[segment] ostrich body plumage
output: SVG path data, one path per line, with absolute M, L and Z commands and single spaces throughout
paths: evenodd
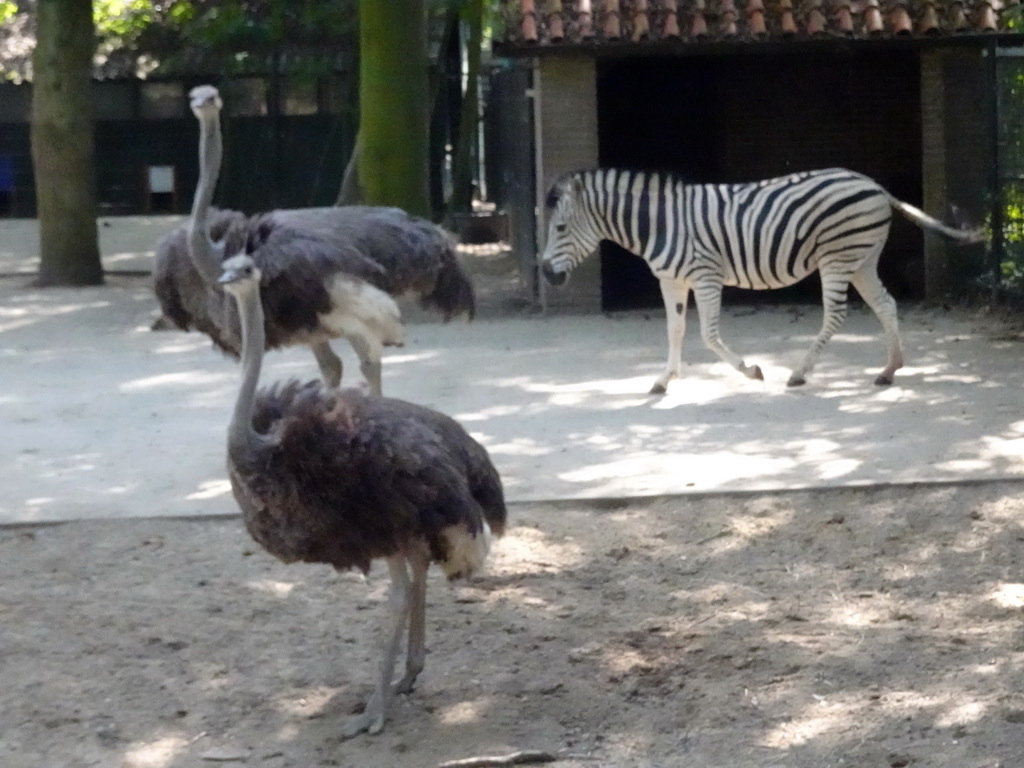
M 270 215 L 250 217 L 238 212 L 213 209 L 210 213 L 210 238 L 224 246 L 225 258 L 247 252 L 261 268 L 264 283 L 261 294 L 264 307 L 267 350 L 326 340 L 340 334 L 331 329 L 328 317 L 335 309 L 331 288 L 334 277 L 357 278 L 374 290 L 381 269 L 352 247 L 330 236 L 276 224 Z M 157 245 L 154 267 L 154 286 L 163 314 L 183 331 L 197 330 L 209 336 L 216 346 L 229 355 L 238 359 L 241 351 L 241 331 L 237 312 L 230 297 L 218 286 L 208 286 L 188 255 L 186 226 L 182 226 L 165 235 Z M 404 335 L 398 311 L 389 297 L 380 296 L 383 316 L 378 333 L 384 346 L 401 345 Z M 341 307 L 345 313 L 359 308 Z
M 232 446 L 228 466 L 233 491 L 249 534 L 266 550 L 284 562 L 328 563 L 339 570 L 358 569 L 366 573 L 374 559 L 387 557 L 423 544 L 449 578 L 469 576 L 483 561 L 469 556 L 460 546 L 479 537 L 484 555 L 486 537 L 503 533 L 506 513 L 500 479 L 484 448 L 447 415 L 404 401 L 368 395 L 352 389 L 330 390 L 318 382 L 291 382 L 259 391 L 251 422 L 260 439 L 252 445 Z
M 376 733 L 383 729 L 392 695 L 411 691 L 425 662 L 425 598 L 427 569 L 435 561 L 450 578 L 469 576 L 485 562 L 492 536 L 503 534 L 507 516 L 501 480 L 485 449 L 450 417 L 419 405 L 352 390 L 328 389 L 320 382 L 291 382 L 257 390 L 265 345 L 261 271 L 252 257 L 241 255 L 226 260 L 220 281 L 237 306 L 242 334 L 242 380 L 228 432 L 227 463 L 232 489 L 250 535 L 270 553 L 285 562 L 326 563 L 340 570 L 356 568 L 366 572 L 375 559 L 385 559 L 391 576 L 386 642 L 373 693 L 363 712 L 348 721 L 342 733 L 347 737 L 363 732 Z M 408 626 L 405 674 L 396 684 L 391 683 L 401 636 Z
M 342 206 L 273 211 L 269 216 L 280 223 L 337 239 L 354 247 L 367 259 L 380 267 L 379 273 L 366 276 L 375 286 L 395 297 L 411 296 L 417 298 L 423 308 L 438 311 L 446 321 L 464 313 L 471 319 L 475 316 L 475 297 L 472 282 L 458 261 L 455 236 L 433 223 L 395 207 L 373 206 Z

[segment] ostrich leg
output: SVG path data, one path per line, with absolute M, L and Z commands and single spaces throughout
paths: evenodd
M 343 373 L 343 363 L 333 350 L 328 341 L 324 340 L 310 346 L 317 362 L 323 379 L 329 388 L 339 388 Z
M 409 615 L 411 585 L 405 555 L 395 555 L 387 558 L 391 579 L 388 602 L 388 618 L 386 626 L 386 644 L 380 663 L 375 688 L 363 712 L 350 718 L 345 725 L 342 734 L 344 738 L 350 738 L 364 731 L 372 735 L 380 733 L 384 726 L 392 695 L 391 681 L 402 635 Z
M 349 341 L 356 353 L 360 361 L 360 368 L 369 386 L 371 392 L 378 395 L 382 394 L 382 365 L 381 361 L 382 349 L 380 343 L 373 338 L 371 334 L 353 334 L 348 336 Z
M 412 592 L 409 613 L 409 630 L 405 673 L 401 680 L 394 686 L 394 693 L 405 694 L 412 692 L 418 675 L 423 670 L 425 661 L 425 605 L 427 572 L 430 564 L 429 553 L 426 549 L 417 549 L 414 553 L 410 553 L 408 560 L 412 571 Z

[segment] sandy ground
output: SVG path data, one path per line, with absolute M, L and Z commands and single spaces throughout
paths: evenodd
M 974 313 L 904 307 L 908 368 L 890 389 L 870 385 L 882 357 L 876 320 L 856 310 L 805 389 L 785 389 L 786 367 L 798 358 L 820 321 L 816 308 L 731 309 L 724 328 L 730 342 L 766 368 L 767 382 L 749 382 L 711 358 L 688 332 L 686 376 L 661 399 L 643 394 L 662 365 L 664 329 L 659 313 L 557 318 L 532 314 L 501 258 L 477 254 L 485 310 L 476 324 L 442 326 L 412 314 L 409 345 L 384 362 L 388 392 L 454 414 L 490 449 L 512 499 L 510 532 L 496 545 L 487 574 L 453 587 L 434 574 L 428 598 L 428 661 L 417 691 L 399 700 L 384 734 L 341 741 L 339 724 L 368 693 L 387 581 L 381 567 L 364 580 L 317 567 L 280 565 L 251 543 L 237 518 L 223 478 L 223 434 L 239 371 L 198 336 L 148 331 L 156 309 L 144 277 L 116 276 L 106 288 L 73 291 L 25 289 L 25 277 L 0 277 L 0 622 L 0 767 L 182 768 L 219 763 L 270 768 L 322 766 L 435 766 L 448 759 L 545 749 L 570 768 L 837 766 L 1011 768 L 1024 752 L 1024 579 L 1021 574 L 1024 510 L 1018 330 Z M 102 229 L 107 265 L 129 271 L 147 263 L 147 244 L 168 222 L 114 220 Z M 0 225 L 0 272 L 32 271 L 32 225 L 17 221 Z M 315 375 L 308 353 L 295 350 L 268 357 L 268 377 Z
M 747 381 L 700 345 L 695 321 L 688 328 L 684 374 L 662 399 L 645 394 L 665 363 L 664 321 L 660 313 L 547 317 L 522 310 L 523 298 L 499 294 L 474 323 L 411 322 L 406 346 L 384 357 L 384 391 L 456 416 L 491 452 L 512 500 L 602 498 L 717 490 L 752 490 L 1017 477 L 1024 475 L 1024 426 L 1020 406 L 1021 335 L 977 314 L 909 306 L 902 311 L 907 363 L 890 389 L 871 385 L 884 357 L 877 320 L 856 308 L 804 388 L 787 389 L 788 368 L 802 356 L 821 320 L 816 307 L 730 308 L 723 321 L 728 341 L 765 369 L 766 382 Z M 157 310 L 146 278 L 118 276 L 105 288 L 31 290 L 20 277 L 0 278 L 0 417 L 5 437 L 0 446 L 0 522 L 168 515 L 226 514 L 234 509 L 223 472 L 223 439 L 239 376 L 237 364 L 215 352 L 203 335 L 148 330 Z M 269 353 L 265 379 L 318 376 L 307 349 Z M 338 343 L 351 381 L 359 381 L 358 368 L 348 346 Z
M 496 548 L 488 574 L 451 588 L 435 573 L 428 592 L 428 659 L 418 690 L 399 700 L 384 734 L 341 741 L 341 722 L 368 693 L 387 583 L 383 568 L 372 572 L 367 584 L 324 568 L 281 565 L 253 547 L 236 519 L 91 521 L 0 531 L 0 764 L 6 767 L 190 768 L 233 757 L 231 764 L 253 768 L 311 768 L 317 766 L 431 768 L 446 760 L 538 748 L 563 757 L 565 768 L 915 766 L 934 768 L 1012 768 L 1024 753 L 1024 588 L 1019 557 L 1024 536 L 1024 499 L 1019 482 L 976 485 L 835 490 L 679 498 L 654 502 L 527 504 L 512 507 L 513 527 Z

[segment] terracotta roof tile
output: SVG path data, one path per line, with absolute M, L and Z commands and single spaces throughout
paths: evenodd
M 661 41 L 754 40 L 826 37 L 871 38 L 929 36 L 968 32 L 1012 32 L 1010 20 L 1018 17 L 1020 0 L 827 0 L 502 0 L 505 19 L 510 20 L 500 44 L 511 46 L 539 46 L 596 45 L 605 42 L 636 44 Z

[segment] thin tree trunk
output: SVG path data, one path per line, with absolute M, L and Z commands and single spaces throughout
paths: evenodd
M 361 152 L 361 134 L 357 133 L 355 142 L 343 176 L 338 196 L 335 202 L 335 206 L 358 205 L 364 200 L 360 184 L 358 169 Z
M 481 63 L 483 0 L 468 0 L 466 15 L 470 31 L 467 47 L 467 77 L 453 161 L 453 190 L 447 213 L 449 217 L 455 212 L 468 212 L 471 207 L 473 187 L 473 147 L 477 132 L 479 107 L 478 86 Z
M 426 15 L 423 0 L 360 0 L 360 130 L 361 149 L 358 160 L 358 172 L 365 203 L 372 205 L 395 205 L 419 216 L 430 217 L 429 184 L 429 98 L 426 35 Z
M 431 204 L 435 222 L 444 220 L 450 189 L 450 178 L 446 178 L 445 164 L 449 144 L 453 144 L 458 131 L 458 119 L 462 96 L 461 67 L 462 63 L 461 42 L 459 38 L 460 15 L 455 3 L 459 0 L 449 0 L 440 23 L 442 28 L 436 63 L 431 68 L 431 91 L 430 180 Z
M 95 285 L 104 283 L 98 241 L 94 156 L 94 127 L 91 71 L 95 40 L 91 0 L 37 0 L 37 42 L 33 57 L 33 82 L 31 144 L 41 242 L 41 261 L 37 285 Z

